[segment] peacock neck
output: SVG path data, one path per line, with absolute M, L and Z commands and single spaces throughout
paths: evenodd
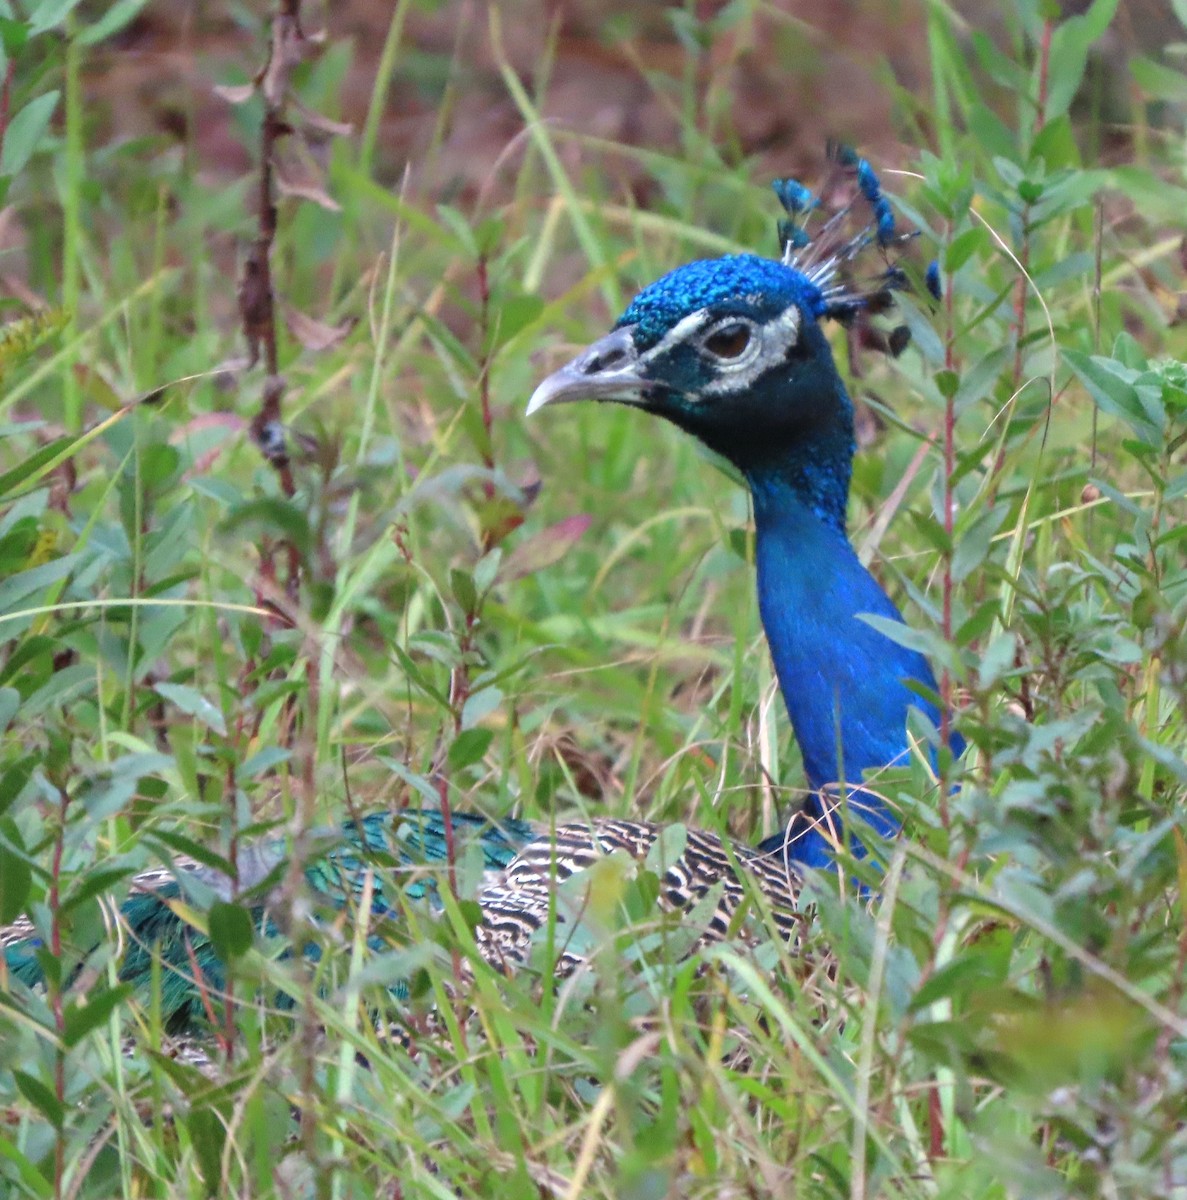
M 783 845 L 782 838 L 769 840 L 802 865 L 819 866 L 832 862 L 832 840 L 841 830 L 835 788 L 827 804 L 818 789 L 843 781 L 848 799 L 843 811 L 857 811 L 879 835 L 893 836 L 900 821 L 879 795 L 859 787 L 867 771 L 903 761 L 907 752 L 907 712 L 913 705 L 938 722 L 937 710 L 907 685 L 912 680 L 935 690 L 933 673 L 923 656 L 901 646 L 858 617 L 862 613 L 902 621 L 896 606 L 857 558 L 844 529 L 844 508 L 849 479 L 849 459 L 841 447 L 816 447 L 813 455 L 747 471 L 755 512 L 759 606 L 778 680 L 802 754 L 807 780 L 814 793 L 806 816 L 820 818 L 828 808 L 829 817 Z

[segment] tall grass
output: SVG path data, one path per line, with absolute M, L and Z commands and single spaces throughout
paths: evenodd
M 84 108 L 88 10 L 73 11 L 65 48 L 23 8 L 5 38 L 15 112 L 56 88 L 65 108 L 7 186 L 25 235 L 26 283 L 67 312 L 37 320 L 6 304 L 0 434 L 0 920 L 25 912 L 61 943 L 61 968 L 42 997 L 0 991 L 0 1190 L 10 1196 L 669 1196 L 1153 1197 L 1187 1189 L 1182 798 L 1187 657 L 1182 529 L 1187 392 L 1179 301 L 1184 81 L 1172 62 L 1138 61 L 1129 80 L 1130 128 L 1104 123 L 1100 48 L 1116 2 L 1061 21 L 1020 0 L 992 39 L 938 2 L 927 7 L 928 94 L 885 85 L 911 157 L 878 165 L 943 274 L 943 301 L 903 300 L 914 346 L 897 361 L 836 346 L 875 430 L 855 469 L 852 533 L 946 677 L 971 754 L 942 768 L 960 788 L 941 807 L 924 758 L 877 781 L 909 817 L 876 901 L 822 879 L 809 885 L 816 918 L 801 959 L 773 944 L 686 953 L 688 931 L 653 919 L 654 874 L 607 868 L 588 930 L 591 970 L 554 990 L 545 945 L 534 968 L 506 980 L 477 959 L 464 902 L 438 920 L 410 911 L 406 937 L 376 951 L 361 912 L 311 934 L 324 952 L 308 969 L 224 930 L 238 1005 L 214 1045 L 215 1079 L 186 1063 L 152 1000 L 119 988 L 103 907 L 135 870 L 190 850 L 225 857 L 252 835 L 384 806 L 435 803 L 541 819 L 620 813 L 760 838 L 801 795 L 802 779 L 758 627 L 744 493 L 675 431 L 600 405 L 519 418 L 534 379 L 605 328 L 630 290 L 693 255 L 773 247 L 772 205 L 703 57 L 716 38 L 774 37 L 763 6 L 738 4 L 708 23 L 674 13 L 686 59 L 677 79 L 649 77 L 681 118 L 681 150 L 613 145 L 543 119 L 542 95 L 502 55 L 507 10 L 490 17 L 491 56 L 523 121 L 516 179 L 459 206 L 424 186 L 433 158 L 393 185 L 382 173 L 378 115 L 405 53 L 407 3 L 397 7 L 361 140 L 326 151 L 328 207 L 282 200 L 273 267 L 280 300 L 319 322 L 279 330 L 295 493 L 288 497 L 246 433 L 260 406 L 262 375 L 214 370 L 239 351 L 226 234 L 253 236 L 249 180 L 214 185 L 184 156 L 153 143 L 105 144 Z M 331 25 L 329 49 L 295 76 L 308 105 L 331 111 L 352 56 Z M 410 979 L 410 1046 L 385 1037 L 390 980 Z M 609 181 L 624 155 L 650 183 L 641 207 Z M 301 559 L 296 600 L 267 566 L 286 543 Z M 243 78 L 267 44 L 263 17 L 243 28 Z M 247 103 L 233 117 L 253 149 L 259 112 Z M 77 947 L 99 942 L 80 989 Z M 296 1001 L 290 1014 L 266 1011 L 278 990 Z M 463 902 L 478 882 L 460 863 Z M 475 977 L 457 997 L 458 963 Z

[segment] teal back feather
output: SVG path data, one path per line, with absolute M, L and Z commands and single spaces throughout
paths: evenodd
M 161 963 L 161 1017 L 170 1031 L 179 1032 L 204 1020 L 204 994 L 213 1001 L 226 990 L 226 970 L 208 937 L 188 924 L 172 907 L 172 902 L 189 902 L 200 909 L 203 892 L 230 898 L 231 887 L 225 874 L 206 866 L 180 867 L 175 875 L 154 871 L 135 878 L 133 891 L 119 909 L 125 944 L 118 975 L 146 997 L 155 959 Z M 448 860 L 445 821 L 440 811 L 408 809 L 394 814 L 376 813 L 315 836 L 332 842 L 308 860 L 305 875 L 314 899 L 337 911 L 359 903 L 371 867 L 371 913 L 380 918 L 398 911 L 401 898 L 432 901 L 437 893 L 437 879 Z M 454 848 L 459 857 L 475 844 L 479 845 L 485 871 L 501 871 L 538 832 L 528 822 L 507 818 L 496 821 L 477 814 L 452 814 Z M 282 870 L 291 845 L 286 839 L 275 839 L 243 851 L 239 860 L 239 892 L 250 911 L 257 930 L 267 938 L 280 933 L 267 910 L 268 895 Z M 15 931 L 2 931 L 7 975 L 32 988 L 44 984 L 43 943 L 30 929 L 14 939 Z M 393 887 L 392 879 L 404 867 L 409 876 Z M 316 946 L 306 952 L 316 959 Z

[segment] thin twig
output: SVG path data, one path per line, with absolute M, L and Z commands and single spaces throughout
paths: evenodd
M 2 154 L 9 121 L 11 88 L 15 72 L 15 60 L 9 56 L 2 86 L 0 86 L 0 154 Z
M 285 114 L 292 71 L 306 56 L 306 40 L 300 25 L 298 0 L 280 0 L 273 21 L 269 58 L 255 80 L 265 108 L 261 124 L 259 173 L 256 201 L 257 233 L 244 263 L 238 291 L 241 324 L 251 366 L 263 357 L 266 373 L 261 406 L 251 425 L 251 435 L 264 456 L 276 470 L 283 494 L 290 499 L 296 492 L 282 420 L 282 403 L 286 384 L 279 371 L 275 292 L 269 264 L 277 230 L 275 165 L 278 142 L 292 131 Z M 298 549 L 287 542 L 288 571 L 285 583 L 286 594 L 295 599 L 299 588 L 302 562 Z

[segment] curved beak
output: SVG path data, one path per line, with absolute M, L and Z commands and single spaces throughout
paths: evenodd
M 613 332 L 589 346 L 577 357 L 542 381 L 529 400 L 525 415 L 530 415 L 547 405 L 589 399 L 638 402 L 648 381 L 640 374 L 638 355 L 634 345 L 632 325 Z

